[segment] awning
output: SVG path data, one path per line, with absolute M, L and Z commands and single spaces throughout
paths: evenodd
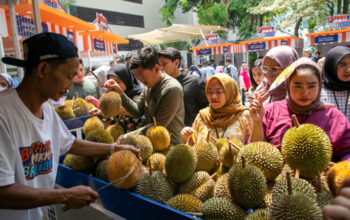
M 173 42 L 184 41 L 190 41 L 194 39 L 198 39 L 203 37 L 208 34 L 221 30 L 227 30 L 219 26 L 215 26 L 193 25 L 177 24 L 173 24 L 172 26 L 164 28 L 157 29 L 146 33 L 133 35 L 128 36 L 133 39 L 138 40 L 144 43 L 149 45 L 169 43 Z
M 235 53 L 241 53 L 242 51 L 242 46 L 238 44 L 228 43 L 224 44 L 220 44 L 212 45 L 197 47 L 190 48 L 190 50 L 193 50 L 194 57 L 209 55 L 214 55 L 223 54 L 230 53 L 228 54 Z
M 129 43 L 129 40 L 126 39 L 122 37 L 107 31 L 103 30 L 97 30 L 93 31 L 89 31 L 79 32 L 79 35 L 86 36 L 91 36 L 98 39 L 101 39 L 109 41 L 113 43 L 120 44 L 124 44 Z
M 338 30 L 333 30 L 320 32 L 310 33 L 306 34 L 306 35 L 310 40 L 312 46 L 319 45 L 334 44 L 341 43 L 350 42 L 350 29 L 340 29 Z

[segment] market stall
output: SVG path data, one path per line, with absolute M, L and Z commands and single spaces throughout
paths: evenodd
M 267 52 L 269 50 L 274 47 L 279 46 L 285 45 L 293 47 L 298 53 L 300 55 L 302 54 L 303 46 L 303 39 L 292 35 L 287 33 L 280 30 L 275 30 L 275 28 L 271 26 L 265 27 L 259 27 L 257 33 L 250 37 L 249 40 L 243 41 L 239 43 L 243 47 L 242 49 L 247 57 L 249 52 L 257 52 L 259 57 L 263 57 Z
M 224 39 L 220 37 L 216 34 L 213 34 L 205 36 L 205 40 L 202 41 L 195 47 L 190 48 L 190 50 L 193 50 L 193 56 L 194 64 L 198 64 L 203 63 L 206 56 L 208 60 L 213 60 L 217 66 L 221 61 L 225 61 L 227 58 L 231 59 L 234 65 L 242 62 L 242 57 L 239 56 L 240 53 L 242 53 L 242 46 L 238 44 L 235 44 Z
M 334 16 L 327 17 L 327 23 L 325 27 L 322 27 L 327 30 L 321 31 L 316 31 L 306 34 L 310 43 L 310 45 L 316 47 L 316 50 L 320 52 L 321 56 L 325 56 L 328 50 L 336 46 L 350 46 L 350 15 L 338 15 Z

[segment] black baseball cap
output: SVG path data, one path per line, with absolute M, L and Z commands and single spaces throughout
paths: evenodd
M 78 57 L 78 51 L 74 44 L 66 37 L 60 34 L 53 33 L 49 32 L 44 32 L 33 36 L 23 41 L 23 48 L 24 60 L 16 59 L 18 58 L 6 57 L 2 58 L 2 61 L 7 64 L 15 66 L 27 68 L 36 66 L 39 62 L 44 61 L 62 60 L 73 57 Z

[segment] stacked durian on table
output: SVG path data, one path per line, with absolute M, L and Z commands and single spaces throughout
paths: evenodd
M 327 134 L 320 128 L 311 124 L 299 125 L 295 119 L 296 126 L 288 130 L 283 137 L 280 151 L 274 146 L 266 142 L 255 142 L 245 145 L 241 141 L 234 139 L 228 140 L 223 138 L 217 139 L 215 145 L 202 141 L 193 146 L 182 144 L 170 146 L 170 135 L 166 128 L 158 125 L 154 118 L 154 125 L 148 129 L 146 135 L 137 134 L 129 135 L 123 140 L 123 144 L 130 144 L 141 150 L 141 159 L 137 158 L 132 152 L 124 150 L 116 152 L 109 157 L 84 157 L 73 155 L 67 155 L 63 163 L 76 170 L 92 174 L 98 178 L 108 182 L 124 177 L 123 181 L 113 186 L 120 189 L 127 189 L 155 201 L 169 206 L 173 208 L 204 219 L 223 219 L 234 220 L 247 219 L 262 220 L 269 219 L 273 220 L 294 219 L 322 219 L 322 207 L 332 203 L 333 197 L 339 193 L 339 189 L 345 178 L 350 177 L 350 162 L 340 162 L 327 171 L 332 155 L 332 146 Z M 105 127 L 99 118 L 91 117 L 86 122 L 83 129 L 87 140 L 105 143 L 113 143 L 123 132 L 121 128 L 116 125 Z M 117 110 L 112 115 L 104 114 L 114 118 Z

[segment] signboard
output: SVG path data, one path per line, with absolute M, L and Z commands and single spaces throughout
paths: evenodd
M 264 37 L 273 37 L 275 35 L 276 31 L 274 27 L 272 26 L 266 26 L 264 27 L 258 27 L 258 28 L 257 32 L 259 36 Z
M 36 34 L 34 22 L 33 20 L 29 18 L 16 15 L 16 20 L 17 24 L 18 32 L 19 35 L 28 37 L 32 36 Z M 43 32 L 48 32 L 48 27 L 46 23 L 42 23 L 42 26 Z
M 342 14 L 344 15 L 339 15 L 331 16 L 327 17 L 327 21 L 330 28 L 335 29 L 349 28 L 350 26 L 350 15 L 348 14 Z
M 249 44 L 248 46 L 248 50 L 250 51 L 259 50 L 265 50 L 266 48 L 266 44 L 264 43 L 257 43 L 253 44 Z
M 74 33 L 70 31 L 67 31 L 67 37 L 70 41 L 74 43 Z
M 103 16 L 103 14 L 96 13 L 96 18 L 92 23 L 98 27 L 98 30 L 104 30 L 110 32 L 111 32 L 109 27 L 108 26 L 107 20 L 106 17 Z
M 206 49 L 198 50 L 198 55 L 201 56 L 206 55 L 210 55 L 212 51 L 210 48 L 208 49 Z
M 105 42 L 103 40 L 95 39 L 93 40 L 94 44 L 94 49 L 96 50 L 105 51 Z
M 228 53 L 228 47 L 223 47 L 223 53 Z
M 316 36 L 315 38 L 315 42 L 316 44 L 327 43 L 331 43 L 338 42 L 338 34 L 331 34 L 333 35 L 320 36 Z
M 117 51 L 117 47 L 116 44 L 112 44 L 112 49 L 114 54 L 115 53 L 116 55 Z
M 217 34 L 209 34 L 211 35 L 206 35 L 205 38 L 206 41 L 208 41 L 208 43 L 213 44 L 215 44 L 219 42 L 219 38 Z

